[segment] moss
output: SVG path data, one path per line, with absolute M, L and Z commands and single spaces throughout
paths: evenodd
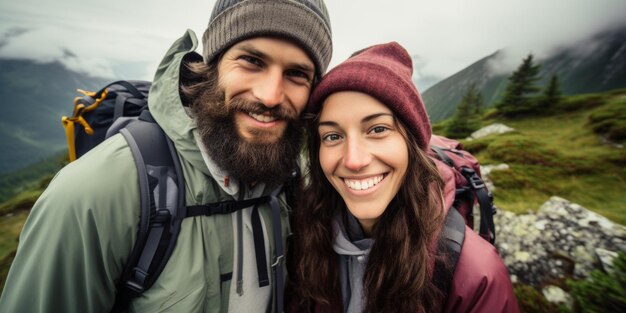
M 0 293 L 2 293 L 11 264 L 15 256 L 16 250 L 13 250 L 12 252 L 0 260 Z
M 616 89 L 609 91 L 606 92 L 606 94 L 614 96 L 625 95 L 626 95 L 626 88 L 622 88 L 620 89 Z
M 554 112 L 568 112 L 581 110 L 593 108 L 603 105 L 607 99 L 607 95 L 603 94 L 584 94 L 582 95 L 578 95 L 572 96 L 565 98 L 554 107 Z
M 37 189 L 26 191 L 21 193 L 15 197 L 1 204 L 0 205 L 0 215 L 4 215 L 18 210 L 30 210 L 36 201 L 42 193 L 42 189 Z
M 576 301 L 577 311 L 584 312 L 626 312 L 626 254 L 622 252 L 618 256 L 614 261 L 615 271 L 611 274 L 598 270 L 594 270 L 590 275 L 588 279 L 579 281 L 568 280 L 567 283 L 571 290 L 571 294 Z
M 550 166 L 555 166 L 559 164 L 560 155 L 556 150 L 545 147 L 542 143 L 522 135 L 515 135 L 497 139 L 488 146 L 488 153 L 494 158 L 506 163 L 511 163 L 537 165 Z
M 462 140 L 461 142 L 463 146 L 464 149 L 473 154 L 476 155 L 488 148 L 490 141 L 489 139 L 484 139 L 480 138 L 482 139 L 472 140 Z
M 527 313 L 563 313 L 568 311 L 565 308 L 558 306 L 547 301 L 539 291 L 534 288 L 530 286 L 524 285 L 514 285 L 514 292 L 518 302 L 520 308 L 520 312 Z
M 607 157 L 607 161 L 608 161 L 618 166 L 625 167 L 626 167 L 626 151 L 619 151 L 622 153 L 615 153 L 608 156 Z M 626 171 L 623 175 L 626 177 Z
M 615 98 L 607 102 L 607 104 L 602 107 L 595 110 L 590 114 L 589 114 L 587 123 L 596 134 L 602 135 L 606 136 L 610 140 L 622 142 L 626 140 L 626 96 L 616 96 Z

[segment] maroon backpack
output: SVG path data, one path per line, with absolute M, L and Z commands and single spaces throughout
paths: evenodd
M 462 247 L 465 236 L 465 225 L 473 230 L 474 222 L 473 208 L 475 204 L 479 204 L 480 210 L 479 235 L 493 245 L 495 241 L 495 227 L 492 216 L 496 213 L 496 208 L 493 204 L 493 197 L 485 185 L 481 177 L 479 162 L 473 155 L 463 149 L 462 144 L 457 141 L 441 136 L 431 135 L 429 155 L 436 165 L 444 182 L 443 198 L 448 210 L 442 231 L 443 245 L 438 249 L 445 249 L 445 253 L 448 257 L 448 263 L 435 262 L 435 269 L 434 282 L 444 294 L 448 292 Z
M 463 218 L 466 225 L 473 229 L 474 224 L 473 207 L 477 202 L 480 207 L 480 222 L 479 235 L 494 245 L 495 239 L 495 226 L 493 220 L 493 216 L 496 212 L 496 208 L 493 204 L 493 197 L 481 178 L 480 167 L 478 160 L 471 154 L 463 149 L 462 144 L 455 140 L 433 134 L 430 141 L 430 147 L 429 156 L 437 162 L 443 162 L 447 167 L 438 166 L 447 188 L 444 189 L 444 198 L 447 205 L 455 208 Z M 450 188 L 453 183 L 454 189 Z

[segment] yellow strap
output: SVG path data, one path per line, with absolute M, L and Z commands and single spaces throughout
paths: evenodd
M 62 116 L 62 123 L 64 127 L 66 135 L 70 162 L 76 160 L 75 133 L 75 125 L 76 123 L 80 124 L 88 135 L 93 135 L 93 130 L 83 116 L 84 113 L 91 111 L 98 107 L 105 98 L 108 92 L 105 88 L 100 97 L 95 100 L 95 102 L 87 107 L 82 103 L 80 103 L 82 97 L 76 97 L 74 100 L 74 108 L 72 117 Z M 78 92 L 90 97 L 95 97 L 98 93 L 77 89 Z
M 69 161 L 71 162 L 75 160 L 76 160 L 75 138 L 74 137 L 74 121 L 66 116 L 62 116 L 62 123 L 65 129 L 66 136 L 67 140 L 69 156 Z
M 86 91 L 81 89 L 77 89 L 77 92 L 81 93 L 86 96 L 92 97 L 92 98 L 96 96 L 97 93 L 92 91 Z
M 106 98 L 108 91 L 106 88 L 102 93 L 100 97 L 96 99 L 94 103 L 87 107 L 85 109 L 83 112 L 84 113 L 91 111 L 97 108 L 104 99 Z M 93 97 L 97 96 L 96 95 L 94 92 Z

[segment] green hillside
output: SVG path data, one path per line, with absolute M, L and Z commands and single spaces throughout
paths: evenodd
M 515 129 L 514 132 L 490 136 L 473 141 L 462 140 L 466 148 L 476 155 L 482 164 L 498 164 L 505 163 L 511 166 L 509 170 L 492 172 L 491 176 L 496 188 L 494 192 L 496 205 L 502 209 L 519 213 L 535 210 L 552 195 L 560 196 L 599 213 L 620 224 L 626 224 L 626 147 L 626 88 L 599 94 L 589 94 L 566 97 L 560 104 L 539 114 L 522 118 L 510 119 L 487 117 L 480 122 L 485 126 L 494 123 L 502 123 Z M 435 126 L 436 132 L 445 123 Z
M 50 176 L 57 172 L 67 161 L 67 152 L 63 151 L 47 158 L 43 159 L 38 162 L 9 173 L 0 175 L 0 204 L 12 198 L 23 191 L 27 190 L 39 184 L 42 177 Z

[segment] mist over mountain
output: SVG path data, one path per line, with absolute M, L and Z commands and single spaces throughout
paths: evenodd
M 549 56 L 536 59 L 536 63 L 541 65 L 540 80 L 536 83 L 541 87 L 546 86 L 552 74 L 557 74 L 559 78 L 561 91 L 567 95 L 597 92 L 626 87 L 626 27 L 615 30 L 607 31 L 596 35 L 589 39 L 570 46 L 558 48 Z M 449 118 L 455 111 L 464 93 L 471 84 L 475 84 L 481 92 L 485 106 L 489 107 L 496 103 L 505 90 L 511 71 L 502 71 L 503 63 L 508 62 L 507 50 L 503 49 L 481 59 L 453 75 L 435 84 L 426 90 L 422 95 L 430 117 L 433 122 Z M 517 64 L 521 63 L 521 57 Z
M 426 68 L 428 64 L 428 61 L 419 55 L 412 55 L 413 73 L 412 79 L 418 90 L 421 91 L 426 90 L 438 82 L 445 78 L 436 75 L 428 72 Z
M 61 124 L 61 116 L 72 114 L 74 96 L 79 96 L 75 89 L 95 90 L 112 79 L 96 78 L 69 70 L 63 65 L 57 62 L 47 63 L 39 63 L 28 60 L 16 60 L 0 59 L 0 107 L 3 111 L 0 115 L 0 142 L 2 149 L 0 156 L 0 175 L 40 160 L 62 150 L 66 149 L 66 143 L 64 130 Z

